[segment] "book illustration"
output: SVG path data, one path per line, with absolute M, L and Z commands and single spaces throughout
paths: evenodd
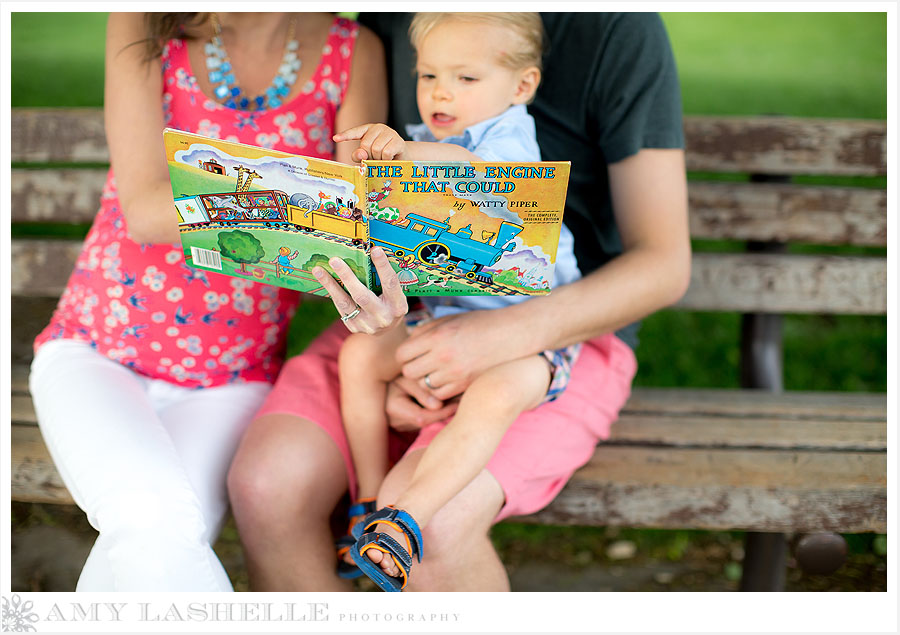
M 568 163 L 514 164 L 520 171 L 514 172 L 510 164 L 469 163 L 433 164 L 422 162 L 374 162 L 366 162 L 369 190 L 366 196 L 371 244 L 384 247 L 407 295 L 534 295 L 547 293 L 551 285 L 568 175 Z
M 320 264 L 331 274 L 328 259 L 342 257 L 360 281 L 377 292 L 379 282 L 368 252 L 372 246 L 382 246 L 407 295 L 535 295 L 550 292 L 568 176 L 568 162 L 508 164 L 486 163 L 369 162 L 353 166 L 169 130 L 164 133 L 172 186 L 186 263 L 191 267 L 327 296 L 310 270 Z
M 166 138 L 173 192 L 186 263 L 190 266 L 320 295 L 328 295 L 311 273 L 312 267 L 321 266 L 333 274 L 327 260 L 335 255 L 344 259 L 364 285 L 369 282 L 368 231 L 365 215 L 358 206 L 363 194 L 359 169 L 338 164 L 319 166 L 317 160 L 171 131 Z

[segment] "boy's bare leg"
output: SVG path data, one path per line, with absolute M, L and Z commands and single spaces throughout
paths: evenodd
M 406 488 L 393 500 L 385 500 L 380 494 L 378 505 L 391 504 L 408 512 L 424 530 L 433 516 L 481 473 L 495 451 L 507 429 L 521 413 L 539 405 L 547 391 L 550 379 L 550 367 L 542 356 L 535 355 L 493 367 L 475 379 L 462 396 L 456 415 L 434 439 L 422 455 Z M 382 552 L 371 550 L 365 553 L 375 562 L 380 563 L 388 575 L 397 576 L 400 572 L 391 558 L 384 558 Z M 377 530 L 390 534 L 402 544 L 407 544 L 404 537 L 385 525 L 380 525 Z
M 374 498 L 388 470 L 388 426 L 385 410 L 386 384 L 400 373 L 400 368 L 395 358 L 396 349 L 406 337 L 405 325 L 401 325 L 380 335 L 356 334 L 350 335 L 343 344 L 339 357 L 340 396 L 342 417 L 357 478 L 357 498 Z

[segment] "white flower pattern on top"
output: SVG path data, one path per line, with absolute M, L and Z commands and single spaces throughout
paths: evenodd
M 60 338 L 87 340 L 101 353 L 145 375 L 196 388 L 236 381 L 273 381 L 282 363 L 287 327 L 300 298 L 297 292 L 197 270 L 186 266 L 180 245 L 140 244 L 131 240 L 125 218 L 120 211 L 114 176 L 111 169 L 102 193 L 100 208 L 51 322 L 36 339 L 35 348 L 48 340 Z M 175 39 L 165 43 L 161 60 L 163 76 L 162 114 L 166 126 L 213 137 L 291 152 L 299 149 L 311 156 L 334 158 L 332 141 L 336 112 L 345 95 L 358 24 L 336 17 L 316 70 L 294 98 L 275 109 L 249 113 L 231 110 L 204 96 L 191 69 L 184 41 Z

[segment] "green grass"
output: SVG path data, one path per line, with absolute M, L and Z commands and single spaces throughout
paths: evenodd
M 103 84 L 106 13 L 64 13 L 60 12 L 28 13 L 11 13 L 11 106 L 49 107 L 58 106 L 82 107 L 99 106 L 103 104 Z
M 663 18 L 669 33 L 679 70 L 685 112 L 703 114 L 777 114 L 801 116 L 864 118 L 884 119 L 886 115 L 886 13 L 664 13 Z
M 679 67 L 685 112 L 696 114 L 752 114 L 775 113 L 800 116 L 884 118 L 886 114 L 886 13 L 677 13 L 662 13 Z M 12 106 L 98 106 L 102 104 L 103 64 L 106 13 L 13 13 L 11 17 Z

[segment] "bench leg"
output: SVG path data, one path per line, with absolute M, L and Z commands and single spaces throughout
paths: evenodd
M 777 533 L 747 532 L 745 539 L 745 551 L 742 576 L 739 591 L 784 591 L 785 581 L 787 542 L 785 534 Z

